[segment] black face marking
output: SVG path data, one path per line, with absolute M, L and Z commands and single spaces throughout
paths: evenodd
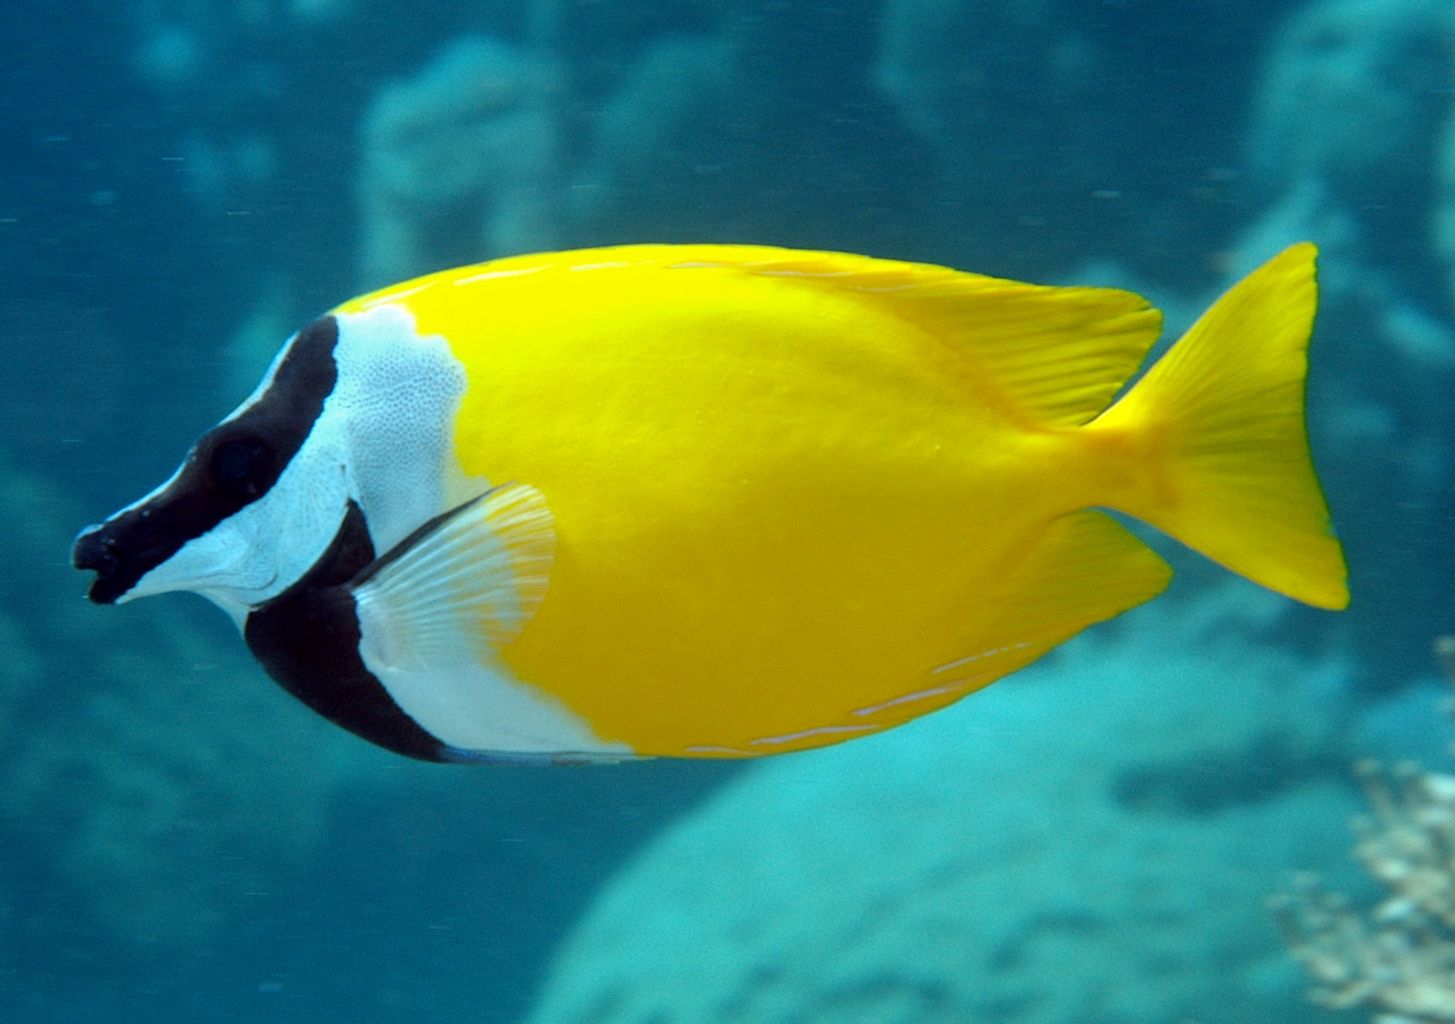
M 210 430 L 195 443 L 176 479 L 161 493 L 78 537 L 73 550 L 73 564 L 79 569 L 97 572 L 88 594 L 95 603 L 110 604 L 130 590 L 147 573 L 174 555 L 180 548 L 267 493 L 306 440 L 338 378 L 334 355 L 339 330 L 334 316 L 324 316 L 299 332 L 262 396 L 241 415 Z
M 280 685 L 316 712 L 361 737 L 396 753 L 427 761 L 445 761 L 448 748 L 404 713 L 365 665 L 359 651 L 361 636 L 351 583 L 374 561 L 374 551 L 363 512 L 350 500 L 344 520 L 330 547 L 308 572 L 284 592 L 254 609 L 245 620 L 244 636 L 255 657 Z
M 209 483 L 219 493 L 230 495 L 245 502 L 255 500 L 264 493 L 279 474 L 276 453 L 267 440 L 253 436 L 243 435 L 229 438 L 214 448 L 208 462 L 206 475 Z

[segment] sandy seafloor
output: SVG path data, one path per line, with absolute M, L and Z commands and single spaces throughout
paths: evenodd
M 1315 870 L 1362 900 L 1375 894 L 1348 854 L 1357 757 L 1450 765 L 1431 641 L 1454 630 L 1455 401 L 1455 8 L 1440 0 L 1237 0 L 1193 5 L 1081 0 L 937 0 L 385 3 L 380 0 L 11 0 L 0 13 L 0 128 L 0 533 L 0 1021 L 690 1024 L 697 1021 L 1021 1024 L 1297 1024 L 1338 1018 L 1313 1005 L 1264 904 L 1298 870 Z M 163 480 L 192 439 L 242 398 L 291 329 L 352 293 L 431 269 L 505 253 L 630 241 L 749 241 L 868 252 L 1041 281 L 1110 284 L 1143 290 L 1178 329 L 1235 276 L 1300 237 L 1321 243 L 1323 295 L 1309 395 L 1312 441 L 1350 561 L 1354 607 L 1335 617 L 1273 599 L 1166 545 L 1180 573 L 1170 594 L 948 711 L 870 741 L 754 765 L 670 763 L 534 771 L 432 767 L 385 755 L 311 716 L 265 679 L 223 617 L 191 597 L 93 609 L 66 554 L 74 531 Z

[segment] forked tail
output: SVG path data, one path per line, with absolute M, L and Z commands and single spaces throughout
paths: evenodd
M 1316 308 L 1315 245 L 1302 242 L 1287 249 L 1243 279 L 1222 296 L 1122 399 L 1087 426 L 1089 430 L 1123 432 L 1148 463 L 1149 477 L 1123 508 L 1233 571 L 1275 591 L 1317 607 L 1339 609 L 1349 604 L 1345 564 L 1311 460 L 1305 425 L 1306 352 Z

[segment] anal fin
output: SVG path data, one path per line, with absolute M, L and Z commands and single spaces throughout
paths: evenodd
M 931 668 L 900 696 L 854 713 L 887 727 L 953 701 L 1025 666 L 1089 626 L 1111 618 L 1158 595 L 1171 580 L 1172 570 L 1160 556 L 1110 516 L 1095 510 L 1082 510 L 1056 519 L 1029 552 L 978 595 L 977 608 L 968 611 L 977 619 L 960 637 L 967 654 Z

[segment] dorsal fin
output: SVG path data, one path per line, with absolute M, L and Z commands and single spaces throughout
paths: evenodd
M 1042 286 L 959 271 L 947 267 L 832 252 L 745 245 L 685 244 L 639 244 L 516 256 L 428 275 L 345 303 L 338 312 L 358 311 L 442 284 L 459 285 L 542 272 L 607 272 L 646 267 L 667 269 L 716 268 L 793 279 L 824 288 L 863 295 L 970 354 L 968 360 L 1012 406 L 1036 424 L 1079 427 L 1103 411 L 1140 364 L 1161 331 L 1161 314 L 1136 293 L 1107 288 Z
M 637 263 L 649 248 L 665 267 L 731 267 L 759 275 L 789 277 L 826 288 L 863 294 L 892 307 L 898 314 L 969 351 L 974 362 L 1017 407 L 1039 423 L 1056 426 L 1081 426 L 1102 412 L 1143 360 L 1161 331 L 1161 314 L 1135 293 L 1109 288 L 1041 286 L 958 271 L 945 267 L 844 254 L 749 246 L 633 246 L 609 251 L 613 256 Z

